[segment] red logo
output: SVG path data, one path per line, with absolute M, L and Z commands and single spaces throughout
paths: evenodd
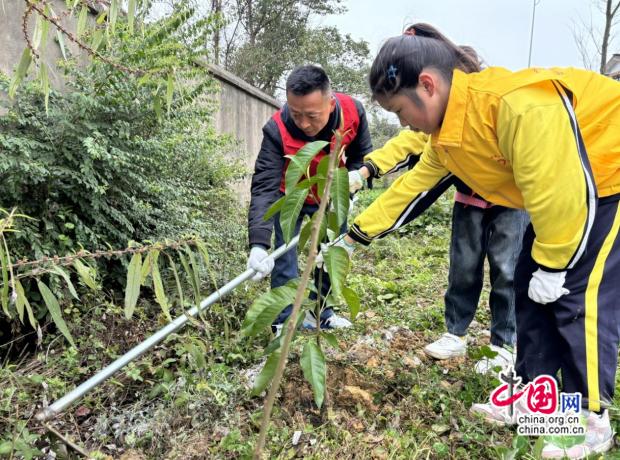
M 558 392 L 557 383 L 553 377 L 547 375 L 543 375 L 535 378 L 533 382 L 528 383 L 523 389 L 510 395 L 510 382 L 502 384 L 491 393 L 491 403 L 498 407 L 506 407 L 512 405 L 526 393 L 527 408 L 533 413 L 551 414 L 556 411 L 558 403 Z M 508 396 L 502 396 L 507 392 Z

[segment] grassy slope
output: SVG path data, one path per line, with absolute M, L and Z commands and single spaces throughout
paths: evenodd
M 409 228 L 356 252 L 349 284 L 360 293 L 365 309 L 351 330 L 338 333 L 341 349 L 329 349 L 328 400 L 324 410 L 318 411 L 294 357 L 289 364 L 268 441 L 269 458 L 302 457 L 320 459 L 347 458 L 407 459 L 416 458 L 531 458 L 535 441 L 516 437 L 509 429 L 491 428 L 467 414 L 471 403 L 484 400 L 497 381 L 474 374 L 472 368 L 481 345 L 488 343 L 481 329 L 489 322 L 487 295 L 483 296 L 472 334 L 471 356 L 445 364 L 426 359 L 420 350 L 444 331 L 443 296 L 447 282 L 450 204 L 448 196 Z M 240 340 L 236 335 L 245 307 L 268 286 L 264 283 L 240 288 L 225 304 L 216 307 L 195 325 L 165 343 L 78 404 L 57 420 L 56 427 L 92 450 L 116 458 L 243 458 L 250 454 L 260 421 L 262 398 L 250 398 L 245 376 L 260 366 L 262 348 L 270 341 L 267 332 L 257 340 Z M 31 420 L 37 402 L 55 400 L 67 390 L 156 329 L 162 318 L 155 308 L 144 304 L 136 320 L 130 323 L 122 319 L 120 307 L 104 303 L 92 307 L 92 316 L 79 318 L 73 334 L 79 338 L 79 353 L 71 352 L 54 340 L 34 358 L 16 367 L 4 366 L 0 371 L 4 384 L 0 409 L 0 439 L 30 439 L 27 444 L 62 452 L 62 448 Z M 243 258 L 240 254 L 222 275 L 226 280 L 243 269 Z M 364 192 L 357 208 L 363 208 L 378 192 Z M 297 430 L 303 433 L 295 447 L 290 441 Z M 29 421 L 25 432 L 19 421 Z

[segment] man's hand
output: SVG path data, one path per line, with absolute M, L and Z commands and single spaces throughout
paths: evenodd
M 348 172 L 349 188 L 349 193 L 354 193 L 361 189 L 363 185 L 364 180 L 359 170 L 353 170 Z
M 539 268 L 536 272 L 534 272 L 529 284 L 528 294 L 529 298 L 538 303 L 545 304 L 554 302 L 564 295 L 569 293 L 570 291 L 563 287 L 565 282 L 566 271 L 556 272 L 548 272 Z
M 350 258 L 355 249 L 355 242 L 347 240 L 349 239 L 346 235 L 342 235 L 332 243 L 324 244 L 326 243 L 321 244 L 321 249 L 315 261 L 318 267 L 322 268 L 324 264 L 324 254 L 326 254 L 329 248 L 333 246 L 341 247 L 345 249 Z
M 272 258 L 268 258 L 269 255 L 265 249 L 259 246 L 252 246 L 247 263 L 247 268 L 255 270 L 256 274 L 252 277 L 252 281 L 258 281 L 270 274 L 274 266 L 274 261 Z

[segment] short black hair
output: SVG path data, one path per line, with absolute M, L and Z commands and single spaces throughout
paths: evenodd
M 304 96 L 320 89 L 322 93 L 328 92 L 330 88 L 330 82 L 328 77 L 324 70 L 320 67 L 315 65 L 304 65 L 297 67 L 292 71 L 287 79 L 286 86 L 286 92 L 299 96 Z

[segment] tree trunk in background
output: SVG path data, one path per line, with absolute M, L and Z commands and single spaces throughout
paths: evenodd
M 220 24 L 217 28 L 214 34 L 213 41 L 213 60 L 216 65 L 220 65 L 220 36 L 222 27 Z M 222 4 L 221 0 L 212 0 L 211 9 L 212 13 L 220 16 L 222 12 Z
M 605 25 L 602 38 L 601 50 L 600 73 L 603 74 L 606 72 L 606 68 L 608 47 L 610 39 L 611 29 L 613 25 L 614 18 L 617 13 L 620 6 L 620 0 L 614 6 L 612 0 L 606 0 L 605 17 Z

